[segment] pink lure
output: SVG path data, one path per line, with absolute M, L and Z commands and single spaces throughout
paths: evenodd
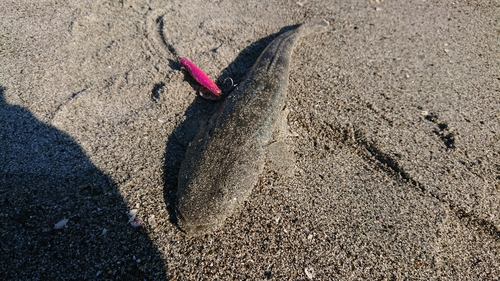
M 184 68 L 188 70 L 190 74 L 194 77 L 196 81 L 216 97 L 211 97 L 207 95 L 203 88 L 200 89 L 200 93 L 204 98 L 213 99 L 219 99 L 221 95 L 221 91 L 215 83 L 197 66 L 187 58 L 183 57 L 184 58 L 180 58 L 180 62 Z

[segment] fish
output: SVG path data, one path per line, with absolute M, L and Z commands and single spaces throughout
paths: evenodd
M 264 50 L 238 87 L 225 98 L 217 103 L 212 114 L 201 127 L 188 146 L 179 171 L 176 207 L 177 224 L 186 233 L 194 236 L 215 231 L 224 224 L 225 220 L 239 210 L 243 202 L 247 200 L 263 169 L 265 161 L 265 148 L 269 143 L 278 120 L 285 104 L 289 75 L 290 60 L 295 43 L 303 36 L 307 34 L 326 30 L 329 24 L 326 20 L 321 21 L 305 23 L 276 37 Z

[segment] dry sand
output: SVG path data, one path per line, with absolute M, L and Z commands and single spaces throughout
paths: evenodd
M 112 279 L 119 280 L 243 280 L 270 279 L 285 280 L 499 280 L 500 276 L 500 10 L 498 1 L 274 1 L 137 1 L 15 1 L 0 2 L 0 191 L 1 221 L 0 280 Z M 261 52 L 282 28 L 315 19 L 325 19 L 331 22 L 331 31 L 304 39 L 297 45 L 292 60 L 288 98 L 288 123 L 296 136 L 287 139 L 296 167 L 293 174 L 282 173 L 269 164 L 246 204 L 218 232 L 195 238 L 188 237 L 176 227 L 172 207 L 180 161 L 200 119 L 204 119 L 215 103 L 196 96 L 196 82 L 182 71 L 176 57 L 188 56 L 229 91 L 230 85 L 225 79 L 241 80 Z M 128 223 L 127 213 L 135 208 L 143 225 L 135 228 Z M 70 220 L 63 229 L 54 229 L 54 225 L 65 218 Z

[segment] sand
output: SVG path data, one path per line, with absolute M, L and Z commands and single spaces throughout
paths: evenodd
M 1 1 L 0 6 L 0 192 L 1 219 L 0 279 L 5 280 L 219 280 L 496 280 L 500 279 L 500 4 L 496 1 L 277 1 L 269 4 L 262 1 L 77 1 Z M 248 201 L 215 233 L 190 238 L 177 227 L 173 207 L 179 167 L 186 148 L 199 124 L 217 103 L 198 97 L 196 82 L 180 68 L 177 58 L 185 55 L 217 80 L 223 91 L 231 91 L 230 77 L 237 85 L 268 43 L 288 27 L 320 18 L 330 21 L 330 31 L 303 39 L 296 47 L 292 59 L 288 92 L 288 124 L 293 134 L 285 140 L 293 156 L 293 170 L 286 172 L 270 159 Z M 127 213 L 137 209 L 136 227 L 132 226 Z

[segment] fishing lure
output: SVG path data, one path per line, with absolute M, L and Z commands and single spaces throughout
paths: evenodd
M 183 57 L 180 58 L 180 62 L 185 69 L 191 74 L 198 83 L 202 85 L 202 87 L 200 90 L 200 95 L 205 98 L 210 99 L 216 100 L 220 99 L 222 91 L 218 87 L 200 68 L 187 58 Z M 207 90 L 214 95 L 210 95 L 206 93 Z

